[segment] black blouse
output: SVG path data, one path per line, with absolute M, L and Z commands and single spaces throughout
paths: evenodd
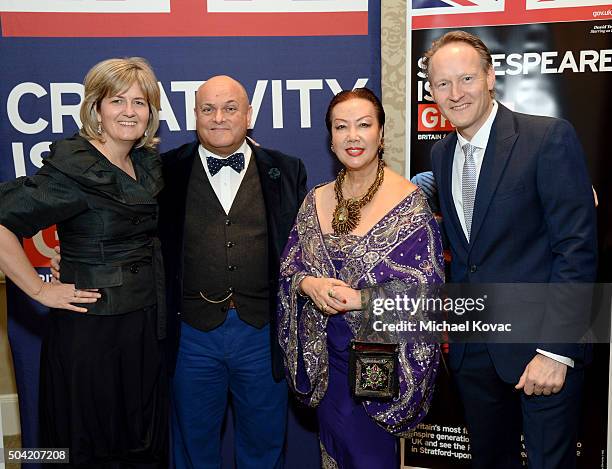
M 158 203 L 155 198 L 163 187 L 161 164 L 158 153 L 141 149 L 134 149 L 131 156 L 137 179 L 132 178 L 105 158 L 90 142 L 79 135 L 53 143 L 50 155 L 43 160 L 43 166 L 33 177 L 22 177 L 0 185 L 0 223 L 19 237 L 30 237 L 42 229 L 56 223 L 62 251 L 61 276 L 63 282 L 75 284 L 78 289 L 99 288 L 103 296 L 95 303 L 86 305 L 90 314 L 106 315 L 127 313 L 157 303 L 159 308 L 163 308 L 163 272 L 157 234 Z

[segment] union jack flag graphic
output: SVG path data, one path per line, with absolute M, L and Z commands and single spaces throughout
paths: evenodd
M 122 0 L 118 1 L 90 0 L 56 0 L 52 2 L 45 0 L 0 0 L 0 11 L 13 12 L 54 12 L 75 13 L 79 12 L 98 13 L 165 13 L 170 12 L 170 0 Z
M 612 18 L 612 11 L 609 0 L 412 0 L 408 14 L 411 19 L 412 29 L 455 28 L 478 26 L 484 26 L 577 21 L 590 21 L 594 19 L 605 19 Z
M 445 14 L 481 13 L 504 11 L 505 4 L 505 0 L 412 0 L 412 16 L 420 16 Z
M 610 8 L 611 6 L 610 1 L 600 0 L 527 0 L 526 4 L 527 10 L 538 9 L 561 8 L 571 8 L 579 6 L 598 6 Z
M 237 36 L 335 36 L 368 34 L 368 17 L 367 0 L 230 0 L 57 0 L 52 2 L 47 0 L 0 0 L 0 24 L 2 37 L 214 37 Z
M 246 13 L 261 12 L 277 13 L 284 12 L 330 12 L 353 11 L 368 11 L 368 0 L 319 0 L 315 1 L 307 0 L 276 0 L 272 1 L 268 0 L 207 0 L 207 8 L 209 12 L 242 12 Z

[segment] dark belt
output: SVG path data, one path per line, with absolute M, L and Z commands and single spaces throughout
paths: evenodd
M 67 256 L 62 258 L 61 265 L 62 282 L 73 283 L 77 289 L 99 288 L 102 297 L 95 303 L 84 305 L 92 315 L 119 315 L 139 310 L 157 303 L 157 335 L 160 340 L 166 337 L 167 321 L 165 293 L 165 279 L 160 240 L 155 237 L 150 237 L 148 246 L 142 246 L 143 251 L 139 256 L 141 260 L 120 265 L 106 264 L 88 264 L 80 262 L 70 261 Z M 136 256 L 132 253 L 132 260 Z

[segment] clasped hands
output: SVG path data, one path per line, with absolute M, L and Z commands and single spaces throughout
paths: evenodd
M 333 278 L 319 278 L 311 276 L 307 276 L 301 282 L 299 286 L 302 293 L 310 298 L 322 313 L 328 315 L 333 315 L 353 310 L 357 310 L 361 309 L 361 295 L 359 290 L 354 289 L 341 280 Z

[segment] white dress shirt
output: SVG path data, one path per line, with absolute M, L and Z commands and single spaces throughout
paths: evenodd
M 209 156 L 222 159 L 226 158 L 217 155 L 209 151 L 200 145 L 198 149 L 201 161 L 209 181 L 216 195 L 226 214 L 229 214 L 236 195 L 239 189 L 247 169 L 251 160 L 252 150 L 245 140 L 241 146 L 235 153 L 243 153 L 245 161 L 244 169 L 239 173 L 229 166 L 224 166 L 213 176 L 211 176 L 206 159 Z
M 462 183 L 463 167 L 465 160 L 465 155 L 462 149 L 463 145 L 469 143 L 477 148 L 474 152 L 474 157 L 476 168 L 476 182 L 478 183 L 480 173 L 493 123 L 497 114 L 498 106 L 497 102 L 493 99 L 493 106 L 489 116 L 470 141 L 466 139 L 457 131 L 458 140 L 455 149 L 452 168 L 452 193 L 454 205 L 464 233 L 467 240 L 467 230 L 463 210 Z M 570 367 L 574 367 L 574 361 L 570 358 L 556 354 L 540 349 L 536 349 L 537 352 L 564 364 Z

